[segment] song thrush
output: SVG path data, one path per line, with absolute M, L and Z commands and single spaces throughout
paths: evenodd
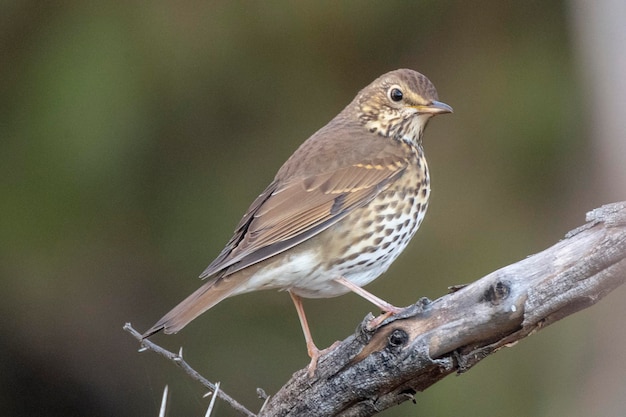
M 168 313 L 142 336 L 147 337 L 161 330 L 167 333 L 176 333 L 198 316 L 227 297 L 263 289 L 287 290 L 291 295 L 299 316 L 311 360 L 309 374 L 314 372 L 320 352 L 312 340 L 300 298 L 327 298 L 353 291 L 367 299 L 389 315 L 401 310 L 360 288 L 380 276 L 405 248 L 418 228 L 426 212 L 430 191 L 428 170 L 422 146 L 422 134 L 429 119 L 436 114 L 453 112 L 451 107 L 439 101 L 435 87 L 425 76 L 412 70 L 402 69 L 384 74 L 358 93 L 355 99 L 332 120 L 303 143 L 280 169 L 272 182 L 252 204 L 244 215 L 227 245 L 201 275 L 207 282 Z

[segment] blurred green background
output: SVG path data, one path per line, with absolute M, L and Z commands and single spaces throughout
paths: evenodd
M 0 408 L 6 416 L 156 416 L 164 384 L 170 384 L 169 416 L 202 416 L 208 403 L 203 390 L 168 362 L 151 353 L 137 354 L 138 345 L 121 327 L 128 320 L 141 332 L 201 284 L 196 277 L 223 247 L 242 214 L 296 147 L 349 103 L 357 91 L 384 72 L 407 66 L 427 75 L 456 113 L 431 121 L 424 141 L 433 180 L 430 210 L 414 242 L 385 275 L 367 289 L 396 305 L 408 305 L 422 296 L 435 298 L 447 293 L 447 286 L 469 282 L 547 247 L 584 221 L 584 212 L 606 203 L 626 199 L 626 184 L 608 172 L 624 172 L 626 153 L 608 151 L 599 138 L 607 111 L 598 119 L 598 79 L 616 91 L 625 91 L 624 73 L 613 71 L 616 77 L 598 75 L 593 51 L 603 38 L 590 40 L 585 2 L 456 1 L 314 2 L 71 2 L 3 1 L 0 5 L 0 262 L 1 305 Z M 626 409 L 625 292 L 622 287 L 593 308 L 577 314 L 488 359 L 461 377 L 450 377 L 383 416 L 623 416 Z M 158 335 L 153 340 L 174 351 L 184 345 L 186 360 L 252 410 L 258 410 L 257 386 L 271 394 L 309 361 L 295 310 L 285 293 L 261 292 L 226 300 L 173 337 Z M 304 302 L 315 338 L 321 348 L 350 334 L 372 306 L 353 294 L 339 298 Z M 219 402 L 213 415 L 234 415 L 227 405 Z M 608 33 L 624 49 L 623 33 Z M 624 127 L 624 116 L 609 121 Z

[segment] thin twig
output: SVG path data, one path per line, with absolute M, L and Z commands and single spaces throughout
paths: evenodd
M 220 389 L 220 382 L 218 382 L 214 385 L 216 385 L 216 388 L 211 399 L 209 406 L 205 415 L 205 417 L 210 417 L 211 414 L 218 394 Z
M 168 391 L 168 385 L 165 385 L 163 392 L 161 405 L 160 408 L 159 413 L 159 417 L 165 417 L 166 407 L 167 403 Z
M 150 350 L 170 360 L 180 367 L 193 379 L 199 382 L 229 404 L 237 412 L 248 417 L 256 417 L 256 415 L 250 411 L 222 390 L 217 390 L 218 386 L 209 381 L 189 365 L 182 357 L 182 347 L 179 354 L 173 353 L 146 339 L 143 339 L 141 334 L 134 329 L 130 323 L 126 323 L 122 328 L 129 333 L 140 342 L 142 347 L 140 351 Z

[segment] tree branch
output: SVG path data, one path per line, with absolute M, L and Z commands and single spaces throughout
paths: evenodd
M 368 315 L 355 334 L 342 341 L 337 348 L 320 358 L 315 376 L 309 379 L 306 368 L 298 371 L 264 406 L 257 416 L 369 416 L 412 398 L 416 392 L 422 391 L 453 372 L 465 372 L 481 360 L 504 346 L 508 346 L 562 318 L 594 304 L 626 281 L 626 202 L 605 205 L 587 214 L 588 223 L 568 233 L 563 240 L 544 251 L 496 271 L 473 283 L 431 302 L 426 298 L 387 320 L 375 331 L 368 331 L 366 325 L 372 316 Z M 177 358 L 164 355 L 178 363 Z M 151 348 L 144 340 L 144 346 Z
M 393 317 L 372 333 L 365 330 L 366 319 L 356 334 L 344 340 L 339 347 L 321 359 L 314 379 L 307 378 L 306 368 L 297 372 L 287 384 L 273 396 L 259 416 L 369 416 L 412 398 L 414 393 L 424 390 L 450 373 L 466 371 L 488 355 L 527 336 L 560 319 L 592 305 L 626 281 L 626 202 L 606 205 L 587 214 L 587 224 L 568 233 L 562 241 L 544 251 L 494 272 L 479 280 L 433 302 L 422 300 L 401 316 Z

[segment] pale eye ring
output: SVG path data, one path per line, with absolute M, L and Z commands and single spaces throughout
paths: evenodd
M 403 93 L 400 88 L 396 87 L 392 87 L 389 91 L 388 95 L 390 99 L 394 102 L 400 102 L 403 98 Z

